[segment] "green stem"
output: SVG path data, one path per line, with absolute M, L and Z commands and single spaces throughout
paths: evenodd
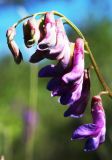
M 20 23 L 29 18 L 34 17 L 41 15 L 43 15 L 47 12 L 40 12 L 33 14 L 25 17 L 21 19 L 16 23 L 12 26 L 16 28 Z

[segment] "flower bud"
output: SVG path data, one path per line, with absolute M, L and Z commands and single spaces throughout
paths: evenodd
M 41 19 L 37 20 L 33 17 L 31 18 L 26 22 L 23 24 L 23 28 L 24 40 L 26 47 L 28 48 L 32 47 L 35 43 L 39 43 L 37 42 L 42 38 L 42 34 L 44 33 L 40 33 L 40 25 L 42 28 L 41 22 L 42 24 L 42 20 Z
M 14 40 L 14 35 L 15 37 L 16 33 L 15 27 L 10 27 L 7 31 L 6 35 L 7 39 L 8 46 L 10 50 L 11 51 L 13 56 L 16 63 L 19 64 L 23 58 L 22 59 L 22 54 L 19 48 L 18 47 L 18 46 Z

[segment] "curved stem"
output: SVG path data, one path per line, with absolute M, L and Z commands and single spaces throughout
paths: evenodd
M 41 15 L 43 15 L 47 12 L 39 12 L 34 14 L 33 14 L 25 17 L 21 19 L 16 23 L 12 26 L 15 27 L 17 27 L 20 23 L 29 18 L 34 16 L 35 17 Z
M 104 95 L 108 95 L 108 91 L 102 91 L 97 95 L 101 96 Z

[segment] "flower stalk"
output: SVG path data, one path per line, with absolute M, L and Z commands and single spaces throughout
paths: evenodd
M 53 11 L 53 14 L 62 18 L 67 24 L 71 26 L 74 31 L 76 31 L 77 34 L 82 38 L 83 38 L 84 42 L 85 42 L 86 52 L 89 56 L 93 66 L 98 78 L 101 83 L 103 88 L 107 95 L 108 94 L 112 99 L 112 92 L 110 88 L 105 81 L 96 62 L 92 52 L 87 41 L 82 33 L 69 19 L 62 14 L 56 11 Z M 46 12 L 40 12 L 33 14 L 25 17 L 21 19 L 16 23 L 12 26 L 14 27 L 17 27 L 20 23 L 27 19 L 31 17 L 42 16 L 46 14 Z

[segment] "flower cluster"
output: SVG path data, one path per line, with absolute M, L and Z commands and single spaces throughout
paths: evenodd
M 37 46 L 36 52 L 32 54 L 29 61 L 32 63 L 37 63 L 45 58 L 53 60 L 57 60 L 57 65 L 52 64 L 44 67 L 39 71 L 39 77 L 52 77 L 48 83 L 47 88 L 51 93 L 51 97 L 57 96 L 59 97 L 58 101 L 63 105 L 67 105 L 70 107 L 65 111 L 64 116 L 67 117 L 79 118 L 83 116 L 90 96 L 90 80 L 89 69 L 85 69 L 84 62 L 84 47 L 85 41 L 81 38 L 76 38 L 75 43 L 70 42 L 67 36 L 63 23 L 62 19 L 60 18 L 55 19 L 53 12 L 47 12 L 44 17 L 37 20 L 35 16 L 29 19 L 23 24 L 23 28 L 24 42 L 27 48 L 31 48 L 35 43 Z M 87 141 L 85 145 L 85 151 L 89 151 L 96 150 L 100 144 L 104 142 L 105 138 L 105 133 L 106 129 L 105 124 L 105 114 L 102 106 L 102 102 L 101 97 L 98 95 L 92 98 L 91 108 L 91 112 L 93 120 L 93 123 L 83 125 L 78 128 L 74 132 L 72 136 L 72 140 L 76 139 L 80 139 L 87 138 Z M 13 25 L 7 32 L 7 39 L 8 45 L 14 57 L 15 63 L 20 63 L 22 59 L 22 55 L 16 44 L 14 40 L 15 32 L 15 28 Z

